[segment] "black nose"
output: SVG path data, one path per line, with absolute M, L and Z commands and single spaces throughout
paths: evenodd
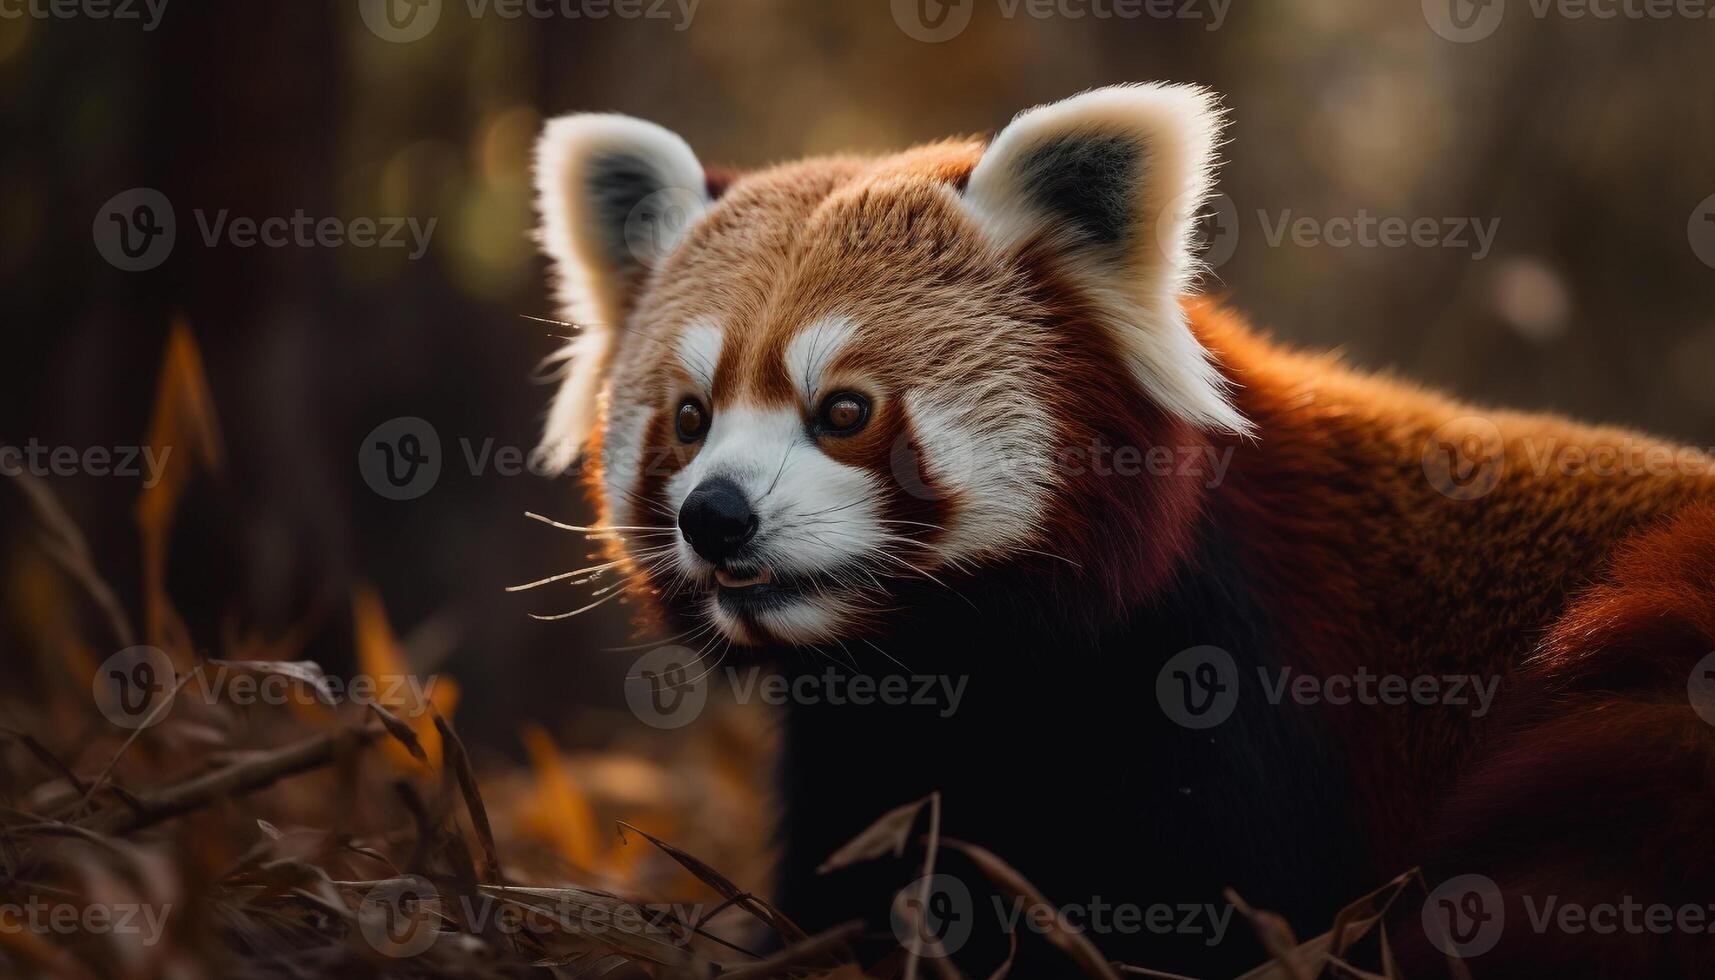
M 684 538 L 698 554 L 717 565 L 735 552 L 754 535 L 758 522 L 741 489 L 733 481 L 723 478 L 711 478 L 701 483 L 685 499 L 679 512 L 678 521 Z

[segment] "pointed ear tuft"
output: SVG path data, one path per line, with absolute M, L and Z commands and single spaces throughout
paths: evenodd
M 974 219 L 1000 246 L 1013 250 L 1039 249 L 1084 286 L 1103 309 L 1108 327 L 1139 385 L 1167 410 L 1206 428 L 1247 434 L 1252 427 L 1230 400 L 1227 383 L 1188 328 L 1179 300 L 1196 269 L 1192 251 L 1195 216 L 1209 193 L 1222 113 L 1214 94 L 1195 86 L 1146 84 L 1102 88 L 1019 114 L 992 142 L 972 174 L 963 199 Z
M 535 168 L 540 244 L 552 262 L 561 314 L 578 325 L 580 336 L 552 359 L 559 368 L 560 385 L 544 428 L 543 447 L 553 468 L 562 470 L 574 461 L 596 421 L 596 403 L 616 344 L 644 281 L 709 206 L 710 197 L 702 165 L 682 138 L 658 125 L 622 115 L 581 113 L 549 121 L 536 147 Z

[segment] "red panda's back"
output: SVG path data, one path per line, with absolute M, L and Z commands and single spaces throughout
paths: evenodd
M 1260 430 L 1256 443 L 1235 442 L 1229 477 L 1212 496 L 1211 513 L 1244 541 L 1246 561 L 1299 669 L 1319 675 L 1368 673 L 1494 684 L 1494 703 L 1504 703 L 1530 683 L 1519 671 L 1552 632 L 1561 643 L 1590 624 L 1568 616 L 1578 595 L 1616 579 L 1615 555 L 1627 554 L 1635 564 L 1640 537 L 1701 501 L 1715 502 L 1715 462 L 1706 455 L 1626 430 L 1585 426 L 1549 416 L 1482 409 L 1391 379 L 1355 372 L 1334 358 L 1290 352 L 1256 336 L 1235 317 L 1206 303 L 1193 303 L 1193 323 L 1240 387 L 1238 401 Z M 1473 696 L 1458 704 L 1329 712 L 1358 768 L 1360 793 L 1377 820 L 1383 856 L 1416 840 L 1495 719 Z M 1699 553 L 1715 562 L 1715 534 L 1705 530 L 1680 563 L 1660 571 L 1682 602 Z M 1639 584 L 1615 585 L 1605 608 L 1637 610 Z

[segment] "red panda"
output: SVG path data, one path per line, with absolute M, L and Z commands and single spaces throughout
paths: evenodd
M 1715 704 L 1697 705 L 1715 640 L 1715 460 L 1634 433 L 1481 408 L 1270 342 L 1213 301 L 1195 296 L 1194 220 L 1210 188 L 1223 115 L 1213 94 L 1189 85 L 1121 85 L 1023 112 L 990 141 L 952 140 L 877 158 L 832 157 L 716 178 L 672 132 L 628 116 L 575 114 L 548 123 L 536 155 L 542 245 L 553 264 L 563 314 L 578 326 L 546 424 L 544 448 L 562 469 L 582 459 L 615 556 L 665 627 L 800 669 L 957 675 L 971 682 L 958 711 L 796 704 L 786 711 L 782 903 L 808 927 L 887 912 L 896 869 L 818 877 L 814 868 L 885 808 L 940 790 L 947 832 L 1005 857 L 1056 902 L 1218 907 L 1229 885 L 1254 906 L 1279 909 L 1301 936 L 1323 932 L 1344 902 L 1417 865 L 1431 885 L 1478 875 L 1500 897 L 1481 907 L 1411 898 L 1393 944 L 1408 964 L 1463 954 L 1475 976 L 1698 975 L 1715 965 L 1709 934 L 1576 930 L 1540 910 L 1563 903 L 1715 903 Z M 1110 929 L 1092 937 L 1106 955 L 1145 967 L 1204 975 L 1253 966 L 1265 956 L 1241 922 L 1228 929 Z M 1171 702 L 1196 676 L 1230 699 L 1219 725 L 1176 716 Z M 1065 974 L 1055 951 L 1025 937 L 1022 976 Z M 1469 939 L 1498 917 L 1507 925 L 1480 950 Z M 1001 907 L 972 900 L 979 929 Z

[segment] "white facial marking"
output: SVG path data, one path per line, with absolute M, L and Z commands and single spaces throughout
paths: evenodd
M 607 392 L 599 399 L 606 418 L 601 446 L 603 484 L 609 524 L 617 526 L 634 526 L 646 522 L 651 526 L 666 523 L 664 514 L 642 512 L 648 509 L 638 505 L 639 481 L 646 468 L 655 463 L 653 455 L 648 452 L 644 444 L 647 427 L 652 411 L 646 404 L 635 401 L 618 402 Z
M 743 405 L 715 411 L 706 441 L 691 464 L 667 482 L 666 497 L 675 512 L 692 490 L 712 476 L 737 482 L 758 519 L 753 562 L 769 568 L 776 580 L 835 574 L 848 582 L 864 581 L 862 568 L 881 568 L 876 553 L 886 543 L 880 516 L 881 487 L 870 473 L 832 460 L 806 433 L 801 412 L 795 407 L 761 407 Z M 828 639 L 854 606 L 839 585 L 812 586 L 786 603 L 757 613 L 757 621 L 780 638 L 794 643 Z M 694 576 L 706 578 L 710 567 L 680 536 L 676 543 L 679 566 Z M 751 638 L 741 623 L 712 603 L 714 620 L 734 641 L 749 642 Z
M 788 344 L 785 353 L 785 365 L 795 390 L 804 398 L 807 405 L 815 405 L 821 393 L 821 383 L 825 370 L 853 338 L 858 328 L 857 321 L 843 316 L 830 316 L 819 320 L 797 333 Z
M 733 641 L 742 645 L 747 645 L 755 642 L 750 629 L 741 618 L 723 608 L 715 597 L 710 596 L 706 603 L 708 613 L 720 631 Z
M 775 636 L 788 643 L 807 644 L 825 640 L 836 635 L 845 616 L 851 609 L 851 604 L 833 596 L 818 596 L 813 602 L 800 602 L 764 610 L 758 614 L 759 621 Z
M 1021 390 L 978 385 L 959 392 L 910 392 L 904 399 L 919 448 L 918 458 L 927 478 L 952 499 L 945 534 L 937 547 L 943 554 L 964 558 L 995 557 L 1026 542 L 1039 530 L 1039 522 L 1058 481 L 1050 447 L 1055 443 L 1055 424 L 1045 406 Z
M 712 393 L 714 375 L 724 343 L 724 333 L 718 326 L 708 322 L 698 322 L 690 325 L 682 333 L 675 346 L 675 352 L 680 364 L 697 384 L 704 395 Z

